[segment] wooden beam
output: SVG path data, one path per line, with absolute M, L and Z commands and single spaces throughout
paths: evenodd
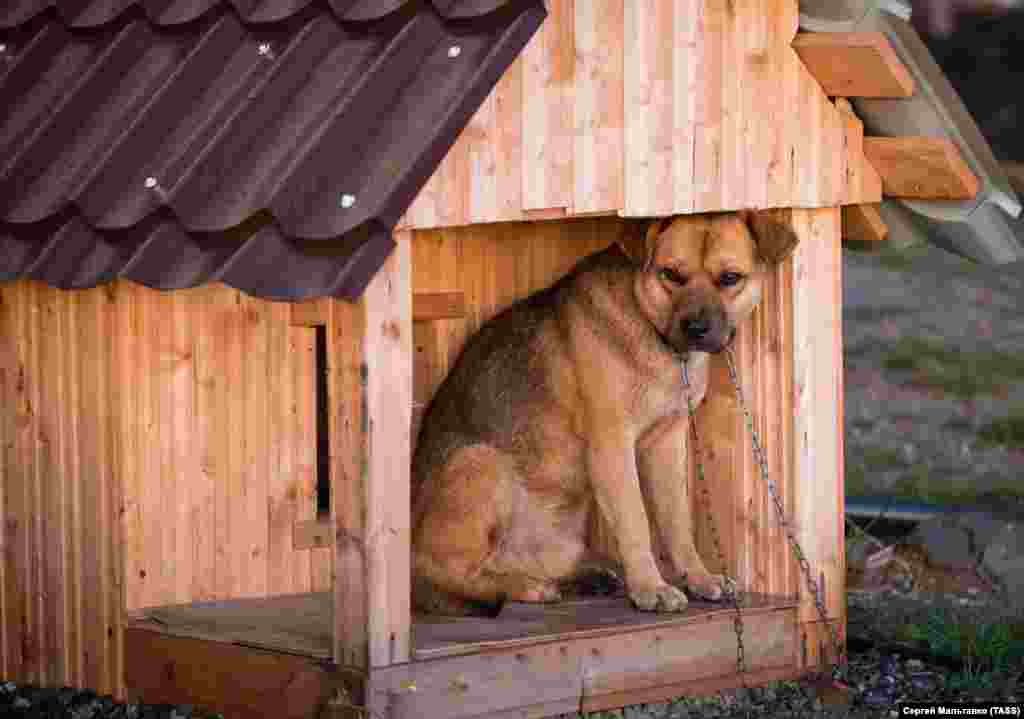
M 466 313 L 465 294 L 459 290 L 452 292 L 418 292 L 413 295 L 412 316 L 414 322 L 438 320 L 443 319 L 457 319 L 464 318 Z
M 828 32 L 824 33 L 799 33 L 791 45 L 805 66 L 829 96 L 899 98 L 913 95 L 915 87 L 913 79 L 896 54 L 886 37 L 880 32 Z
M 335 523 L 335 612 L 334 621 L 335 661 L 340 664 L 369 668 L 408 661 L 410 653 L 411 587 L 410 475 L 413 344 L 411 272 L 411 231 L 395 233 L 396 246 L 386 262 L 369 283 L 357 307 L 338 302 L 332 334 L 350 341 L 342 345 L 342 394 L 348 412 L 335 423 L 345 440 L 336 449 L 349 455 L 339 473 L 332 476 L 332 500 Z
M 292 545 L 294 550 L 300 550 L 322 548 L 331 546 L 334 532 L 334 522 L 329 519 L 315 519 L 298 521 L 293 525 L 293 540 Z
M 888 229 L 880 215 L 876 205 L 868 204 L 847 205 L 842 208 L 842 237 L 844 242 L 851 241 L 873 243 L 884 241 L 888 234 Z
M 969 199 L 974 197 L 979 189 L 979 181 L 963 159 L 955 145 L 949 139 L 923 136 L 902 136 L 898 137 L 864 137 L 863 142 L 864 154 L 882 179 L 883 194 L 896 197 L 927 199 Z
M 130 699 L 147 703 L 194 704 L 237 719 L 254 719 L 270 716 L 286 719 L 303 719 L 314 716 L 330 697 L 337 680 L 316 660 L 291 654 L 270 652 L 233 644 L 170 636 L 138 627 L 130 627 L 125 630 L 125 679 Z M 244 681 L 239 681 L 239 669 L 244 667 Z
M 485 653 L 422 660 L 371 671 L 367 699 L 368 711 L 395 719 L 436 716 L 453 719 L 484 716 L 539 716 L 602 709 L 667 698 L 681 694 L 701 694 L 723 688 L 740 687 L 741 681 L 736 672 L 736 639 L 730 615 L 724 611 L 712 620 L 663 625 L 596 636 L 572 636 L 556 641 L 490 649 Z M 746 660 L 751 681 L 797 677 L 797 639 L 794 622 L 796 608 L 764 611 L 748 610 L 744 612 Z
M 1000 164 L 1007 176 L 1014 191 L 1020 195 L 1024 195 L 1024 163 L 1018 162 L 1011 162 L 1003 161 Z

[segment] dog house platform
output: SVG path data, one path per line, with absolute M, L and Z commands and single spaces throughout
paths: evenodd
M 539 716 L 661 700 L 685 694 L 700 694 L 733 684 L 736 660 L 733 610 L 720 604 L 695 602 L 681 615 L 636 613 L 624 596 L 568 601 L 550 606 L 508 604 L 498 619 L 413 616 L 411 661 L 372 673 L 367 690 L 368 707 L 382 716 L 474 716 L 515 708 Z M 305 716 L 340 683 L 332 666 L 333 600 L 329 592 L 185 604 L 132 612 L 126 627 L 127 684 L 151 701 L 170 702 L 189 692 L 197 702 L 218 702 L 230 691 L 238 693 L 240 703 L 260 706 L 275 716 Z M 749 682 L 753 684 L 792 676 L 798 664 L 796 601 L 749 595 L 743 607 Z M 239 667 L 276 661 L 284 667 L 239 686 Z M 209 686 L 209 695 L 195 694 L 195 684 Z
M 887 231 L 876 208 L 883 196 L 967 201 L 978 191 L 976 160 L 947 138 L 868 136 L 847 96 L 899 101 L 915 93 L 915 83 L 882 32 L 800 32 L 797 0 L 396 0 L 365 2 L 81 2 L 74 5 L 28 0 L 0 10 L 0 105 L 15 109 L 0 121 L 0 552 L 0 676 L 22 682 L 86 687 L 122 698 L 203 705 L 234 718 L 370 711 L 379 719 L 529 717 L 619 706 L 796 676 L 829 660 L 828 635 L 785 537 L 793 530 L 822 589 L 828 626 L 845 633 L 841 246 L 845 238 L 877 243 Z M 640 614 L 622 597 L 582 598 L 547 606 L 510 604 L 494 619 L 414 616 L 410 599 L 410 463 L 423 410 L 471 332 L 510 303 L 554 282 L 581 258 L 611 244 L 634 223 L 657 217 L 775 207 L 801 240 L 791 258 L 769 272 L 757 311 L 739 327 L 734 346 L 741 381 L 789 527 L 775 517 L 724 362 L 713 359 L 708 396 L 697 413 L 709 484 L 709 507 L 695 504 L 696 544 L 711 571 L 728 571 L 748 601 L 742 611 L 748 673 L 739 677 L 731 607 L 694 601 L 681 615 Z M 712 552 L 711 518 L 721 539 L 723 559 Z

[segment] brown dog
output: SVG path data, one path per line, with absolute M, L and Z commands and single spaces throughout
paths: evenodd
M 686 361 L 695 405 L 706 391 L 708 353 L 721 351 L 733 338 L 736 326 L 759 302 L 765 265 L 785 258 L 796 244 L 796 235 L 772 211 L 688 216 L 652 222 L 647 229 L 585 258 L 557 283 L 514 304 L 484 325 L 469 341 L 425 413 L 413 465 L 413 542 L 414 604 L 423 611 L 458 614 L 499 607 L 503 601 L 555 601 L 561 585 L 595 562 L 609 562 L 622 569 L 629 597 L 641 610 L 682 611 L 688 603 L 680 587 L 708 600 L 721 598 L 720 577 L 709 573 L 695 548 L 686 477 L 687 407 L 680 362 Z M 664 549 L 666 562 L 659 568 L 651 541 Z

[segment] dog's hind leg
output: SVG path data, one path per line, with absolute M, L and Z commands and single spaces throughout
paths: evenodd
M 421 609 L 443 613 L 476 613 L 473 609 L 481 603 L 491 605 L 505 601 L 555 601 L 561 597 L 554 579 L 531 572 L 520 564 L 506 545 L 507 528 L 517 510 L 518 485 L 514 463 L 499 450 L 484 443 L 458 449 L 438 474 L 427 481 L 436 483 L 425 491 L 422 506 L 417 507 L 413 540 L 414 602 Z

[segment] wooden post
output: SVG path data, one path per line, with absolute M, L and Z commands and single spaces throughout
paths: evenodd
M 332 417 L 331 435 L 341 437 L 331 452 L 336 460 L 332 491 L 336 529 L 334 657 L 337 663 L 364 669 L 408 661 L 410 653 L 410 427 L 412 396 L 412 318 L 410 232 L 396 233 L 397 246 L 379 273 L 373 278 L 357 305 L 333 302 L 331 336 L 341 349 L 341 371 L 335 382 L 343 416 Z

